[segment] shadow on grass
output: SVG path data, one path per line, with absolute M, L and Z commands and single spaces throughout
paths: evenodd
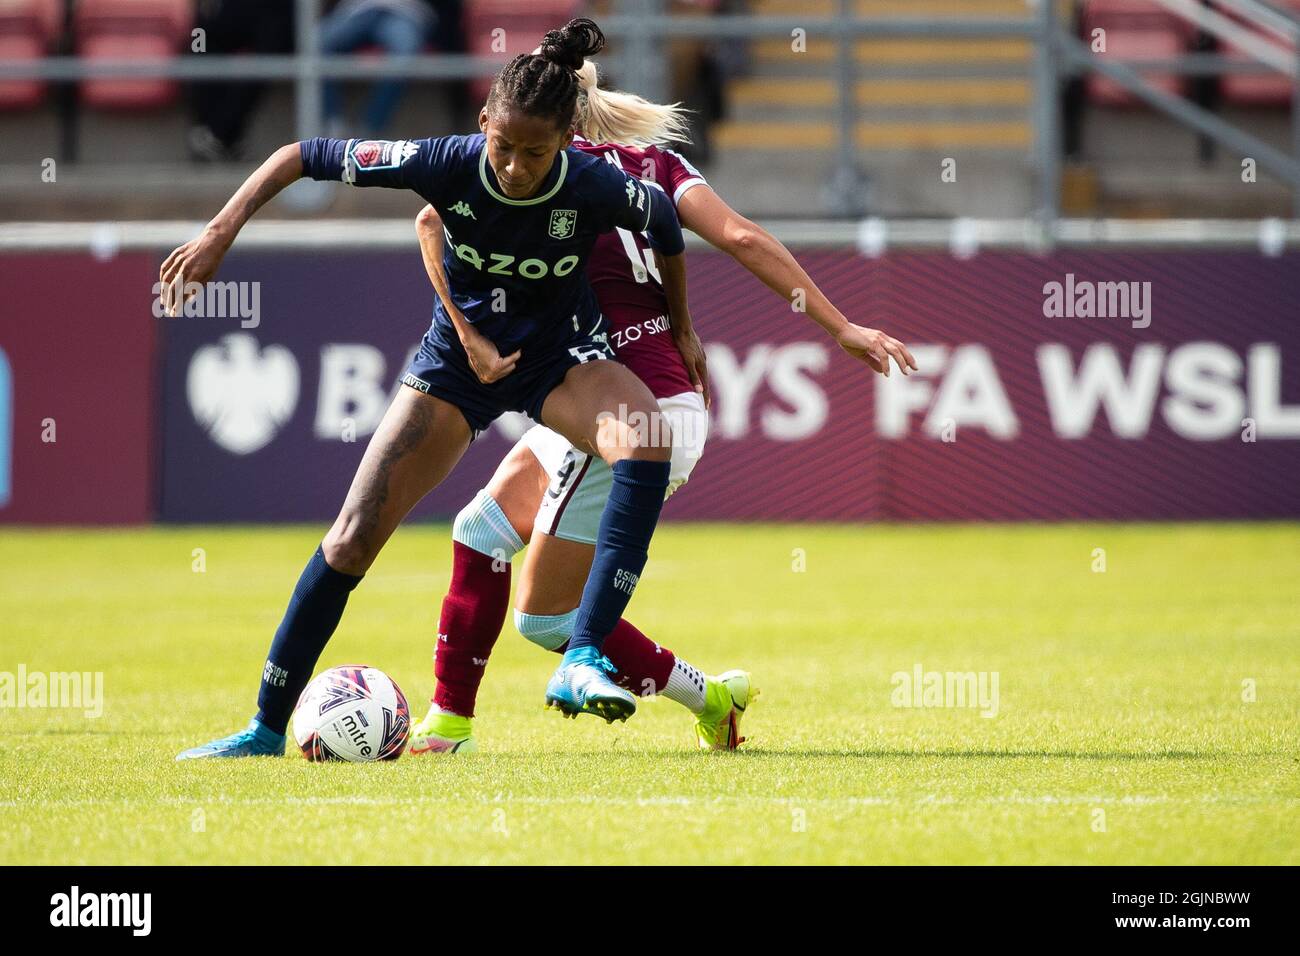
M 676 750 L 592 749 L 544 752 L 546 756 L 555 758 L 610 756 L 681 760 L 720 759 L 757 759 L 790 758 L 825 760 L 895 759 L 899 758 L 918 759 L 938 758 L 947 759 L 1054 759 L 1151 761 L 1168 760 L 1210 760 L 1214 759 L 1294 755 L 1292 751 L 1266 750 L 1242 750 L 1099 751 L 1034 749 L 1028 750 L 972 750 L 951 748 L 923 750 L 868 748 L 835 750 L 825 749 L 775 749 L 756 747 L 743 747 L 737 751 L 711 754 L 696 751 Z M 472 759 L 493 758 L 533 758 L 543 755 L 539 752 L 510 751 L 475 755 Z
M 1185 750 L 1155 751 L 1101 751 L 1040 749 L 1020 750 L 971 750 L 955 748 L 916 750 L 889 749 L 805 750 L 782 750 L 754 748 L 736 751 L 737 754 L 753 757 L 801 757 L 819 759 L 921 758 L 1024 759 L 1038 758 L 1052 759 L 1155 761 L 1162 760 L 1206 760 L 1224 757 L 1272 756 L 1284 755 L 1284 751 Z
M 134 731 L 129 732 L 108 730 L 65 728 L 42 728 L 38 729 L 0 731 L 0 739 L 9 738 L 51 736 L 116 736 L 125 737 L 148 736 L 163 736 L 164 732 L 156 732 L 144 734 Z

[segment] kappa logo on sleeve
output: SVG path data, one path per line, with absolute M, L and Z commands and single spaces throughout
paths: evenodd
M 405 140 L 390 141 L 374 140 L 354 140 L 349 142 L 346 152 L 344 167 L 344 182 L 354 182 L 356 173 L 397 169 L 418 152 L 419 144 Z
M 643 187 L 640 188 L 636 180 L 629 178 L 626 185 L 626 190 L 629 206 L 633 206 L 638 209 L 644 209 L 644 194 Z

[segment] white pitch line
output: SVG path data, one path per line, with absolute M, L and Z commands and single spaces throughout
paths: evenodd
M 376 797 L 353 795 L 331 797 L 235 798 L 224 796 L 205 798 L 178 797 L 157 799 L 122 798 L 118 800 L 88 799 L 46 801 L 0 801 L 0 809 L 30 809 L 150 806 L 197 807 L 217 805 L 242 806 L 406 806 L 460 804 L 495 806 L 508 804 L 538 806 L 590 805 L 636 807 L 659 806 L 682 806 L 699 807 L 740 805 L 850 807 L 893 806 L 1052 806 L 1084 806 L 1107 805 L 1138 806 L 1163 805 L 1238 805 L 1267 804 L 1300 805 L 1300 797 L 1272 797 L 1203 795 L 1199 797 L 1173 797 L 1157 795 L 1095 796 L 1019 795 L 967 798 L 931 794 L 916 798 L 870 797 L 819 798 L 742 796 L 712 797 L 670 796 L 623 798 L 594 795 L 575 795 L 564 797 L 516 796 L 500 793 L 493 797 L 482 796 L 470 797 Z

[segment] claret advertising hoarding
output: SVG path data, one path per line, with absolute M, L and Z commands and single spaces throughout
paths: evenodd
M 155 256 L 131 252 L 103 262 L 82 253 L 0 255 L 0 523 L 139 523 L 157 515 L 156 455 L 158 450 L 157 394 L 159 359 L 156 349 L 161 330 L 149 310 L 149 274 L 158 270 Z
M 686 489 L 665 506 L 667 519 L 933 520 L 1262 518 L 1300 515 L 1300 259 L 1238 252 L 1057 253 L 1048 257 L 989 251 L 964 259 L 937 252 L 899 252 L 872 259 L 847 250 L 804 251 L 799 258 L 833 301 L 853 320 L 887 329 L 908 343 L 922 368 L 910 377 L 868 375 L 793 305 L 783 303 L 724 255 L 691 253 L 692 312 L 709 354 L 714 401 L 708 450 Z M 336 512 L 363 450 L 431 316 L 432 294 L 416 251 L 409 252 L 286 252 L 233 254 L 189 316 L 162 317 L 151 292 L 154 258 L 133 253 L 106 264 L 68 255 L 0 259 L 11 279 L 3 341 L 10 391 L 2 388 L 4 520 L 324 521 Z M 461 467 L 416 510 L 418 515 L 450 517 L 478 489 L 529 421 L 512 415 L 478 436 Z M 57 421 L 60 457 L 41 441 L 40 420 Z M 76 491 L 55 507 L 43 491 L 55 485 Z M 664 323 L 650 322 L 626 335 L 667 335 Z M 37 276 L 54 276 L 54 297 Z
M 1300 329 L 1294 319 L 1300 288 L 1297 260 L 1238 253 L 1064 253 L 1048 257 L 988 252 L 964 261 L 939 253 L 901 253 L 870 260 L 847 250 L 803 253 L 800 260 L 848 317 L 895 332 L 912 347 L 922 371 L 909 377 L 869 375 L 803 315 L 774 296 L 728 258 L 708 251 L 690 256 L 692 313 L 708 350 L 714 397 L 710 443 L 687 489 L 670 499 L 665 516 L 698 519 L 908 519 L 1222 518 L 1295 516 L 1300 510 Z M 328 519 L 338 507 L 365 443 L 430 316 L 431 295 L 417 255 L 362 254 L 240 256 L 223 277 L 261 283 L 261 323 L 192 318 L 165 320 L 163 518 L 186 521 Z M 502 420 L 475 442 L 461 468 L 420 507 L 423 514 L 450 516 L 478 489 L 527 421 Z M 653 323 L 639 334 L 666 334 Z

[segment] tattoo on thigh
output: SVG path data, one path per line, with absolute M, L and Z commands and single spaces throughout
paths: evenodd
M 433 419 L 432 409 L 423 401 L 411 405 L 396 434 L 382 444 L 378 460 L 371 466 L 363 465 L 362 480 L 353 502 L 357 515 L 357 535 L 364 541 L 369 541 L 380 523 L 380 518 L 390 497 L 390 484 L 394 468 L 405 458 L 420 448 L 432 427 Z

